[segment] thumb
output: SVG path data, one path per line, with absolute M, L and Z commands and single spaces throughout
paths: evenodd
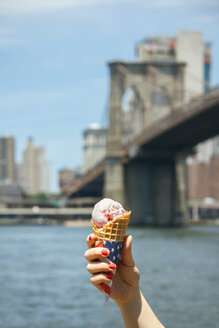
M 121 255 L 122 263 L 126 266 L 134 267 L 135 265 L 134 259 L 133 259 L 131 250 L 132 242 L 132 237 L 133 236 L 130 235 L 126 236 L 123 243 L 123 247 L 121 253 Z

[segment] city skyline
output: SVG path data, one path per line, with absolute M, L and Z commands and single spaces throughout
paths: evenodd
M 29 137 L 21 155 L 22 160 L 18 162 L 15 159 L 16 137 L 12 136 L 0 135 L 0 182 L 3 186 L 7 185 L 12 187 L 14 186 L 18 186 L 22 188 L 23 192 L 30 194 L 49 193 L 51 192 L 50 183 L 51 176 L 50 175 L 50 164 L 47 158 L 47 152 L 45 147 L 35 145 L 33 138 Z
M 27 137 L 31 135 L 38 144 L 42 144 L 46 147 L 53 169 L 52 174 L 53 178 L 52 189 L 58 189 L 58 170 L 67 166 L 73 168 L 82 164 L 83 131 L 92 123 L 96 122 L 105 125 L 107 116 L 107 103 L 109 91 L 107 62 L 118 59 L 131 61 L 135 59 L 135 47 L 137 43 L 146 37 L 162 34 L 174 36 L 178 29 L 202 30 L 204 36 L 204 40 L 212 43 L 212 56 L 213 60 L 212 77 L 212 85 L 219 84 L 219 60 L 216 55 L 219 50 L 219 42 L 217 34 L 219 25 L 217 1 L 191 1 L 183 0 L 176 6 L 175 1 L 155 1 L 151 4 L 147 4 L 143 1 L 74 1 L 37 1 L 33 0 L 28 2 L 22 1 L 17 5 L 13 0 L 9 0 L 6 4 L 1 4 L 0 43 L 0 53 L 1 63 L 0 72 L 3 83 L 0 89 L 0 108 L 2 116 L 0 127 L 0 134 L 14 135 L 16 141 L 16 162 L 21 160 L 20 154 L 25 145 Z

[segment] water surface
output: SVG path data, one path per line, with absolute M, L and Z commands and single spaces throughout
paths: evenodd
M 91 228 L 68 228 L 60 226 L 0 226 L 0 328 L 73 328 L 124 327 L 119 311 L 111 300 L 105 305 L 103 296 L 89 283 L 89 275 L 86 270 L 86 262 L 83 256 L 86 246 L 85 239 Z M 134 257 L 141 274 L 141 289 L 155 312 L 166 327 L 173 328 L 207 328 L 219 327 L 219 299 L 218 295 L 219 287 L 219 227 L 195 227 L 184 229 L 162 229 L 132 228 L 127 232 L 133 235 L 134 240 L 133 249 Z

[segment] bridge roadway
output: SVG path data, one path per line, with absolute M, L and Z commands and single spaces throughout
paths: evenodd
M 192 147 L 205 140 L 219 134 L 219 88 L 194 99 L 189 103 L 171 113 L 161 120 L 153 124 L 146 129 L 138 136 L 124 146 L 123 153 L 123 162 L 126 163 L 139 155 L 139 149 L 144 147 L 144 154 L 149 157 L 152 155 L 156 155 L 156 150 L 160 155 L 161 151 L 165 153 L 170 152 L 185 151 L 191 151 Z M 105 169 L 105 163 L 102 161 L 84 175 L 76 180 L 74 185 L 69 188 L 66 192 L 68 197 L 79 195 L 82 196 L 90 196 L 90 190 L 97 190 L 97 196 L 101 195 L 100 180 L 103 185 L 103 177 Z
M 138 136 L 125 146 L 125 154 L 128 154 L 132 147 L 146 146 L 149 148 L 153 148 L 176 149 L 189 148 L 193 147 L 199 143 L 212 137 L 213 137 L 219 133 L 219 88 L 214 91 L 207 93 L 193 100 L 188 104 L 172 112 L 161 120 L 149 127 Z

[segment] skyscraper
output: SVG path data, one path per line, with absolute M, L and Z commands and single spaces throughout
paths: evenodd
M 82 171 L 83 169 L 83 173 L 85 173 L 91 169 L 93 167 L 99 162 L 105 158 L 106 152 L 107 132 L 106 128 L 99 126 L 100 125 L 96 123 L 92 124 L 85 130 L 83 134 L 84 140 L 83 153 L 84 161 Z
M 15 180 L 15 165 L 14 146 L 14 137 L 10 136 L 6 137 L 0 137 L 0 181 L 5 181 L 14 182 Z
M 44 147 L 40 147 L 36 148 L 36 158 L 37 176 L 38 176 L 37 183 L 37 188 L 38 192 L 44 192 L 46 193 L 50 191 L 50 167 L 49 163 L 47 159 L 46 152 Z
M 22 162 L 20 166 L 20 172 L 19 174 L 20 178 L 20 182 L 25 191 L 30 194 L 35 194 L 41 192 L 45 192 L 45 193 L 50 191 L 50 170 L 49 163 L 46 157 L 45 148 L 43 147 L 36 147 L 33 142 L 32 138 L 29 138 L 27 146 L 23 152 L 23 157 Z

